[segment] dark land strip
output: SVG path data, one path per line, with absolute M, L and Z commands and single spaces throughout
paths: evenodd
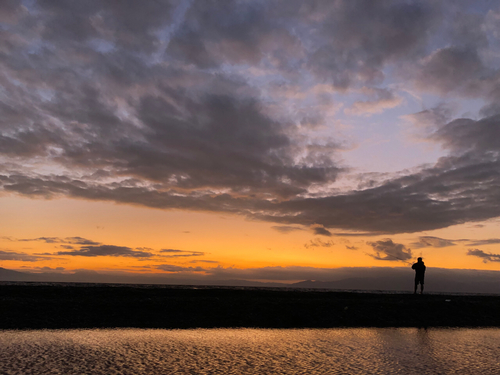
M 309 291 L 247 288 L 204 287 L 197 289 L 189 287 L 172 287 L 117 285 L 17 285 L 0 285 L 0 329 L 24 329 L 105 328 L 131 327 L 140 328 L 223 328 L 236 327 L 291 328 L 372 327 L 500 327 L 500 297 L 479 295 L 427 295 L 360 293 L 325 291 Z

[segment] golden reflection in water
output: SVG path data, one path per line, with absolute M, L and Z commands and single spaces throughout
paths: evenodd
M 215 374 L 333 374 L 337 373 L 366 374 L 478 373 L 494 373 L 498 371 L 497 354 L 500 347 L 500 329 L 289 329 L 283 330 L 243 329 L 151 330 L 127 329 L 110 329 L 106 330 L 72 330 L 0 331 L 0 374 L 41 374 L 46 373 L 75 374 L 168 374 L 172 373 Z

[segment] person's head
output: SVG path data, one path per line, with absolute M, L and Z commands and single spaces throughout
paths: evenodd
M 417 261 L 420 263 L 422 263 L 422 257 L 418 257 Z

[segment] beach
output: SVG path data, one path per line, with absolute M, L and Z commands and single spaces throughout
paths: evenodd
M 500 297 L 489 295 L 406 294 L 349 292 L 338 291 L 258 288 L 124 285 L 86 284 L 67 284 L 7 283 L 0 286 L 0 329 L 59 329 L 82 328 L 164 328 L 168 329 L 205 328 L 323 328 L 358 327 L 500 327 Z

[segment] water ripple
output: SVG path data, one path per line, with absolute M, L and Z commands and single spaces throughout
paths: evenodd
M 307 329 L 273 330 L 251 329 L 144 330 L 132 329 L 115 329 L 111 330 L 52 330 L 30 331 L 0 331 L 0 374 L 107 374 L 309 374 L 451 374 L 498 373 L 497 354 L 500 348 L 500 329 Z

